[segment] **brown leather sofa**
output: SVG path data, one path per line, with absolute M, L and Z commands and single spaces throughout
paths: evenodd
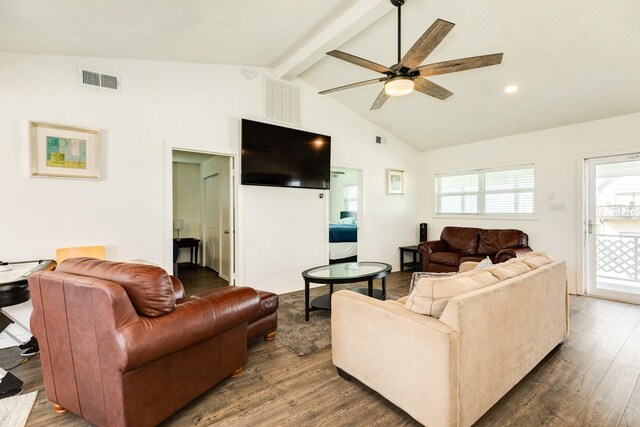
M 523 253 L 533 251 L 528 245 L 528 235 L 520 230 L 510 229 L 486 229 L 462 227 L 444 227 L 439 240 L 420 242 L 418 249 L 422 256 L 423 266 L 422 270 L 430 272 L 457 272 L 460 264 L 467 261 L 480 261 L 488 256 L 494 263 L 500 263 L 516 257 Z
M 74 258 L 61 263 L 55 272 L 34 273 L 28 278 L 34 309 L 31 319 L 31 328 L 40 345 L 43 376 L 46 394 L 57 410 L 65 408 L 97 426 L 153 426 L 164 420 L 198 396 L 228 376 L 239 373 L 247 360 L 248 323 L 256 319 L 261 309 L 261 300 L 257 291 L 246 287 L 226 287 L 184 299 L 184 290 L 179 280 L 170 276 L 161 268 L 149 265 L 103 261 L 87 258 Z M 270 323 L 255 330 L 264 331 Z

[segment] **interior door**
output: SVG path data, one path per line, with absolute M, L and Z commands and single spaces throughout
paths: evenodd
M 640 303 L 640 163 L 640 154 L 627 155 L 587 159 L 585 165 L 587 187 L 585 217 L 585 235 L 586 261 L 585 265 L 586 291 L 589 294 L 622 301 Z
M 220 174 L 221 178 L 220 195 L 220 217 L 221 225 L 220 246 L 220 277 L 227 279 L 231 285 L 231 261 L 233 257 L 233 191 L 232 167 L 233 158 L 229 157 L 226 161 L 221 162 L 221 169 Z
M 357 260 L 363 258 L 362 254 L 358 251 L 364 246 L 360 243 L 362 235 L 361 230 L 362 219 L 361 214 L 363 210 L 361 176 L 361 170 L 349 168 L 335 167 L 332 166 L 329 196 L 329 223 L 334 224 L 345 220 L 342 216 L 354 218 L 351 220 L 347 217 L 347 222 L 351 221 L 356 227 L 356 242 L 341 242 L 336 245 L 329 241 L 329 262 L 336 262 L 336 258 L 341 259 Z
M 219 172 L 205 178 L 205 243 L 205 265 L 220 274 L 220 181 Z

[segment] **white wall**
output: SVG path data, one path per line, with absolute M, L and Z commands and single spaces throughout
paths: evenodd
M 203 148 L 211 152 L 239 156 L 240 118 L 262 120 L 262 79 L 244 79 L 240 67 L 231 66 L 0 53 L 0 181 L 3 185 L 0 207 L 0 259 L 13 260 L 53 258 L 57 247 L 103 244 L 107 246 L 107 257 L 116 260 L 143 258 L 171 269 L 172 204 L 169 196 L 171 163 L 168 146 L 184 149 Z M 332 165 L 363 169 L 366 231 L 362 237 L 363 259 L 388 262 L 398 269 L 398 246 L 415 241 L 418 220 L 417 151 L 325 96 L 303 85 L 301 91 L 302 129 L 332 135 Z M 319 191 L 239 186 L 237 228 L 238 256 L 238 283 L 279 292 L 303 287 L 300 271 L 325 262 L 328 251 L 326 235 L 327 198 L 318 199 Z M 29 178 L 27 129 L 29 120 L 96 128 L 103 130 L 102 159 L 103 179 L 99 181 Z M 122 89 L 119 93 L 83 88 L 78 85 L 79 66 L 122 76 Z M 385 167 L 407 170 L 407 194 L 402 197 L 385 195 Z M 387 136 L 387 145 L 375 144 L 375 135 Z M 293 257 L 286 250 L 299 251 Z
M 180 237 L 190 237 L 198 239 L 202 239 L 201 198 L 201 188 L 200 165 L 198 164 L 173 162 L 173 219 L 182 219 L 184 223 L 184 229 L 179 231 Z M 178 262 L 190 262 L 190 256 L 189 249 L 181 249 Z M 178 237 L 178 233 L 174 231 L 174 237 Z
M 593 157 L 620 151 L 640 152 L 640 113 L 485 141 L 421 153 L 421 219 L 429 224 L 428 235 L 429 240 L 438 239 L 443 227 L 449 225 L 491 228 L 515 228 L 528 232 L 531 248 L 546 251 L 556 258 L 566 260 L 571 293 L 576 291 L 576 285 L 582 254 L 578 236 L 582 220 L 580 186 L 579 157 Z M 537 220 L 511 220 L 440 218 L 433 215 L 434 197 L 434 173 L 531 162 L 535 163 L 537 208 Z M 552 211 L 548 209 L 548 199 L 551 193 L 555 203 L 564 203 L 565 211 Z

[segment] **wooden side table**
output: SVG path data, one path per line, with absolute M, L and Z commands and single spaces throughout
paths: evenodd
M 190 264 L 195 267 L 198 261 L 198 255 L 200 240 L 195 238 L 177 238 L 173 240 L 178 248 L 189 248 L 190 252 Z M 195 255 L 195 263 L 194 260 L 194 253 Z
M 421 271 L 423 262 L 422 258 L 422 254 L 418 250 L 418 246 L 417 245 L 413 246 L 405 246 L 399 247 L 400 253 L 400 271 L 410 270 L 414 270 Z M 404 262 L 405 253 L 409 253 L 412 254 L 412 261 L 408 262 Z

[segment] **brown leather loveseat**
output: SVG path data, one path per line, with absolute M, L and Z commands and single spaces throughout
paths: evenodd
M 229 287 L 185 298 L 182 284 L 159 267 L 141 264 L 108 262 L 89 258 L 74 258 L 61 263 L 56 271 L 34 274 L 28 278 L 34 309 L 31 319 L 31 328 L 40 345 L 43 376 L 47 399 L 98 426 L 149 426 L 156 425 L 225 378 L 239 372 L 247 360 L 247 325 L 260 311 L 260 299 L 256 290 L 245 287 Z
M 423 271 L 434 272 L 457 272 L 460 264 L 467 261 L 480 261 L 488 256 L 494 263 L 500 263 L 516 257 L 523 253 L 533 251 L 528 245 L 528 235 L 520 230 L 510 229 L 486 229 L 463 227 L 444 227 L 439 240 L 420 242 L 418 249 L 422 256 L 423 264 Z

